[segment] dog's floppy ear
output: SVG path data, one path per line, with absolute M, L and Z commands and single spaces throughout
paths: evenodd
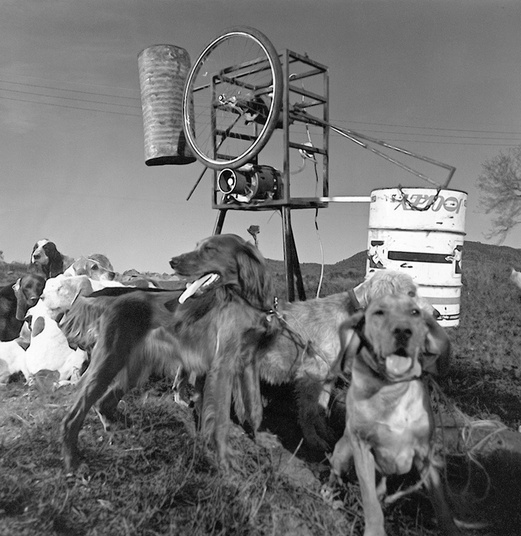
M 270 310 L 273 304 L 269 302 L 272 298 L 272 287 L 271 280 L 268 275 L 264 259 L 256 247 L 246 242 L 238 249 L 236 257 L 239 283 L 246 297 L 253 305 L 266 310 Z
M 423 371 L 431 373 L 435 375 L 443 376 L 448 373 L 451 349 L 450 340 L 444 329 L 438 324 L 433 315 L 424 312 L 423 316 L 428 329 L 425 342 L 425 350 L 422 359 L 422 367 Z
M 353 359 L 357 352 L 360 344 L 360 339 L 357 332 L 358 330 L 362 329 L 365 321 L 365 313 L 362 311 L 358 311 L 347 320 L 341 324 L 339 329 L 340 347 L 339 359 L 337 361 L 340 365 L 341 371 L 345 372 L 350 370 Z
M 16 320 L 23 321 L 27 312 L 28 306 L 26 298 L 21 287 L 21 279 L 20 277 L 12 287 L 14 291 L 17 303 L 16 314 Z
M 48 270 L 49 268 L 49 277 L 54 277 L 62 273 L 63 273 L 63 256 L 57 249 L 56 245 L 52 242 L 48 242 L 43 246 L 49 259 Z

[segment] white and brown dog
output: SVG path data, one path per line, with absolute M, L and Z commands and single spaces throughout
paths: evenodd
M 33 247 L 31 257 L 31 265 L 36 266 L 43 273 L 46 278 L 55 277 L 55 276 L 63 273 L 74 261 L 74 259 L 65 255 L 58 251 L 56 244 L 48 239 L 40 239 Z
M 25 370 L 25 348 L 27 345 L 20 341 L 16 340 L 9 341 L 4 341 L 0 342 L 0 385 L 3 385 L 7 383 L 12 375 Z
M 68 383 L 75 383 L 79 380 L 84 364 L 87 360 L 87 353 L 81 349 L 74 349 L 70 347 L 66 337 L 55 320 L 48 315 L 48 310 L 40 300 L 37 305 L 28 311 L 28 316 L 31 320 L 30 337 L 30 343 L 25 353 L 25 362 L 22 371 L 28 383 L 32 383 L 34 377 L 39 371 L 48 370 L 56 373 L 56 381 L 58 386 Z
M 86 275 L 89 279 L 97 281 L 113 281 L 115 277 L 115 271 L 110 261 L 105 255 L 99 254 L 93 254 L 86 257 L 80 257 L 73 262 L 64 272 L 64 276 L 75 276 Z
M 371 301 L 365 313 L 356 313 L 341 329 L 341 335 L 354 330 L 355 334 L 347 346 L 347 362 L 351 363 L 351 381 L 346 398 L 346 425 L 344 435 L 337 443 L 330 459 L 333 480 L 348 472 L 353 463 L 359 480 L 365 518 L 364 536 L 385 536 L 384 518 L 380 500 L 386 492 L 386 476 L 407 474 L 414 466 L 419 474 L 419 482 L 410 491 L 426 485 L 437 516 L 440 533 L 450 536 L 459 534 L 446 500 L 438 468 L 442 464 L 434 457 L 434 423 L 429 394 L 422 380 L 425 355 L 439 355 L 442 349 L 438 347 L 440 342 L 430 331 L 426 315 L 410 297 L 390 295 Z M 391 502 L 406 492 L 399 492 L 387 498 L 385 502 Z M 375 483 L 377 471 L 382 476 L 378 488 Z

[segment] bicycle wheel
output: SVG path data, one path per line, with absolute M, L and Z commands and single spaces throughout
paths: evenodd
M 188 144 L 199 161 L 212 169 L 237 168 L 252 160 L 266 144 L 277 124 L 282 106 L 283 80 L 282 69 L 278 54 L 267 37 L 255 28 L 231 28 L 208 44 L 193 65 L 187 77 L 183 95 L 183 126 Z

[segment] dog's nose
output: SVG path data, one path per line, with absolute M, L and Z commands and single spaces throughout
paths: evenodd
M 37 260 L 38 259 L 40 258 L 40 254 L 33 254 L 33 259 Z
M 412 335 L 412 329 L 408 326 L 396 326 L 393 331 L 393 336 L 394 334 L 395 339 L 399 345 L 406 345 Z

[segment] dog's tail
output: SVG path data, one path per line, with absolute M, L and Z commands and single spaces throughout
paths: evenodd
M 97 325 L 102 315 L 110 304 L 110 298 L 103 297 L 97 298 L 91 298 L 79 295 L 74 302 L 61 321 L 60 326 L 68 341 L 70 346 L 74 348 L 78 347 L 88 351 L 92 350 L 99 334 Z

